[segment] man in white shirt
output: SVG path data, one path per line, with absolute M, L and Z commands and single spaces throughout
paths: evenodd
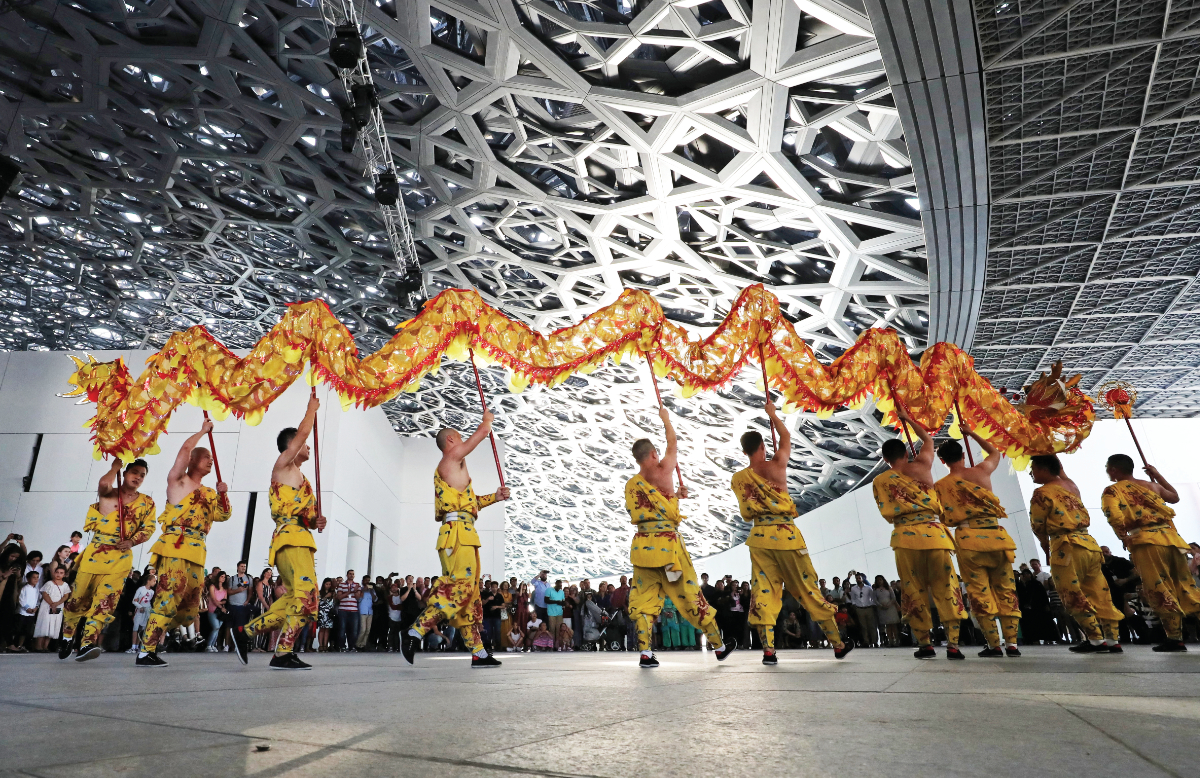
M 535 610 L 535 615 L 528 621 L 526 629 L 525 641 L 524 641 L 526 650 L 531 650 L 532 643 L 540 626 L 543 622 L 537 615 Z
M 830 601 L 836 605 L 842 604 L 846 602 L 845 593 L 841 584 L 841 579 L 836 576 L 832 578 L 832 583 L 828 597 Z
M 1051 573 L 1042 569 L 1042 565 L 1040 559 L 1030 559 L 1030 564 L 1034 575 L 1037 580 L 1045 586 L 1046 581 L 1051 578 Z
M 873 590 L 862 573 L 856 573 L 856 583 L 850 586 L 850 602 L 862 640 L 866 645 L 874 647 L 878 644 L 877 618 L 875 610 L 876 600 Z

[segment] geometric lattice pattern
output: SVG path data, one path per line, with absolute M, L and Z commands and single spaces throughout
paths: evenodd
M 927 346 L 928 281 L 917 193 L 903 133 L 868 18 L 844 0 L 687 1 L 681 0 L 374 0 L 360 12 L 368 57 L 428 292 L 472 286 L 506 313 L 545 331 L 578 321 L 631 287 L 651 290 L 671 319 L 701 332 L 721 319 L 742 287 L 764 282 L 823 360 L 833 359 L 867 327 L 894 327 L 914 351 Z M 197 0 L 63 4 L 42 0 L 9 13 L 0 27 L 0 120 L 5 146 L 26 172 L 20 190 L 0 203 L 0 349 L 96 349 L 159 347 L 171 332 L 201 322 L 231 348 L 253 344 L 291 301 L 321 296 L 347 324 L 363 349 L 374 349 L 410 311 L 396 288 L 397 266 L 364 175 L 361 145 L 346 154 L 338 138 L 347 98 L 331 62 L 317 0 L 214 5 Z M 535 568 L 534 555 L 555 555 L 563 568 L 597 574 L 621 568 L 628 528 L 619 493 L 631 439 L 656 430 L 644 383 L 629 369 L 604 369 L 551 391 L 511 397 L 491 375 L 490 402 L 499 403 L 515 497 L 508 550 L 518 570 Z M 689 539 L 698 556 L 728 548 L 742 533 L 727 483 L 738 456 L 735 437 L 762 414 L 753 374 L 718 393 L 674 402 L 685 444 L 685 475 L 696 488 Z M 843 412 L 824 422 L 797 414 L 793 493 L 808 508 L 841 494 L 874 466 L 880 430 L 869 412 Z M 461 367 L 449 366 L 386 410 L 401 434 L 428 434 L 442 425 L 469 426 L 476 403 Z
M 977 369 L 998 384 L 1019 387 L 1060 358 L 1071 372 L 1082 372 L 1085 392 L 1108 379 L 1124 379 L 1139 389 L 1138 414 L 1145 416 L 1191 416 L 1200 410 L 1200 110 L 1200 4 L 1194 0 L 1103 1 L 976 1 L 976 16 L 985 74 L 992 204 L 987 283 L 973 350 Z

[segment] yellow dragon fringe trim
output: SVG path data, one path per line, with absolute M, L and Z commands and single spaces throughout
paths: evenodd
M 780 311 L 778 300 L 758 284 L 742 291 L 725 320 L 703 341 L 690 341 L 686 331 L 666 319 L 658 302 L 647 292 L 626 289 L 617 301 L 574 325 L 544 336 L 492 309 L 474 290 L 447 290 L 428 302 L 381 350 L 360 358 L 352 335 L 321 300 L 294 304 L 244 359 L 235 356 L 200 325 L 173 334 L 134 381 L 122 359 L 106 363 L 77 360 L 70 396 L 86 395 L 98 408 L 92 422 L 96 458 L 106 454 L 126 460 L 158 452 L 157 441 L 173 411 L 185 401 L 211 412 L 219 420 L 231 413 L 255 426 L 269 406 L 310 365 L 309 383 L 324 382 L 338 393 L 344 406 L 376 407 L 402 392 L 417 392 L 422 376 L 439 365 L 442 356 L 465 361 L 473 350 L 479 363 L 498 363 L 510 369 L 510 390 L 519 392 L 531 383 L 555 386 L 574 374 L 589 374 L 610 358 L 647 356 L 657 375 L 678 381 L 684 398 L 728 383 L 749 362 L 765 357 L 769 384 L 786 398 L 785 410 L 809 410 L 825 417 L 841 406 L 859 407 L 870 393 L 889 424 L 895 425 L 893 389 L 914 420 L 932 430 L 941 428 L 957 399 L 968 424 L 1017 461 L 1032 454 L 1075 450 L 1089 433 L 1095 413 L 1086 395 L 1055 373 L 1033 384 L 1019 412 L 973 369 L 973 359 L 951 343 L 937 343 L 925 351 L 918 369 L 894 330 L 870 329 L 829 366 L 822 364 Z

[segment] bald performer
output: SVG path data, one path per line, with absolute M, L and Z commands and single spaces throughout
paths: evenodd
M 231 512 L 227 496 L 228 485 L 218 481 L 215 490 L 200 483 L 212 471 L 213 457 L 207 449 L 196 444 L 214 428 L 212 422 L 206 419 L 198 432 L 185 440 L 168 475 L 167 506 L 158 519 L 163 533 L 151 550 L 151 563 L 158 572 L 158 583 L 142 646 L 135 663 L 139 667 L 164 667 L 168 664 L 156 654 L 165 633 L 176 627 L 192 623 L 198 613 L 203 584 L 207 534 L 214 523 L 229 520 Z

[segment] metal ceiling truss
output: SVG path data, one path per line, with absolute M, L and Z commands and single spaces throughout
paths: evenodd
M 1200 409 L 1200 287 L 1200 88 L 1200 4 L 1194 0 L 1031 2 L 1027 0 L 976 1 L 975 13 L 985 68 L 992 206 L 986 287 L 973 349 L 977 368 L 997 383 L 1020 387 L 1059 358 L 1083 373 L 1085 391 L 1115 377 L 1131 382 L 1139 391 L 1140 416 L 1192 416 Z
M 871 23 L 858 0 L 707 1 L 375 0 L 355 8 L 427 290 L 472 286 L 505 312 L 545 331 L 578 321 L 629 287 L 651 289 L 671 318 L 701 333 L 724 316 L 741 287 L 763 281 L 824 360 L 833 359 L 868 326 L 895 327 L 914 351 L 928 344 L 928 271 L 914 173 Z M 10 126 L 4 147 L 25 169 L 24 186 L 0 205 L 0 346 L 11 349 L 109 349 L 160 345 L 172 331 L 202 322 L 231 347 L 248 346 L 271 325 L 287 302 L 321 295 L 367 348 L 375 348 L 404 317 L 398 271 L 362 156 L 343 152 L 339 135 L 349 98 L 327 55 L 328 35 L 317 0 L 210 2 L 191 0 L 42 2 L 12 12 L 0 27 L 0 126 Z M 633 438 L 660 435 L 639 376 L 629 367 L 604 369 L 549 391 L 509 395 L 494 371 L 485 371 L 514 486 L 507 551 L 513 573 L 528 574 L 550 553 L 565 572 L 598 575 L 625 569 L 628 525 L 620 494 Z M 697 556 L 726 549 L 745 534 L 727 483 L 742 461 L 735 438 L 761 419 L 762 396 L 752 374 L 719 392 L 671 402 L 680 420 L 685 478 L 698 487 L 686 533 Z M 825 420 L 794 414 L 793 490 L 804 511 L 845 492 L 871 471 L 883 432 L 869 408 Z M 469 373 L 449 363 L 420 390 L 386 407 L 396 429 L 408 435 L 476 424 Z

